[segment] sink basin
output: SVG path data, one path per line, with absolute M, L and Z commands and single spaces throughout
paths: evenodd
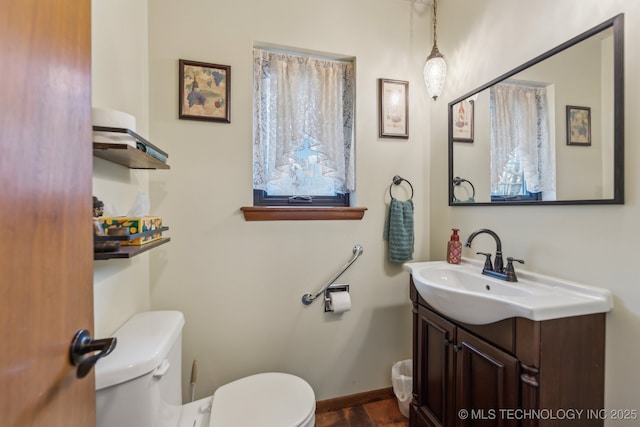
M 507 282 L 481 274 L 482 263 L 464 259 L 460 265 L 449 264 L 443 261 L 405 263 L 404 268 L 411 273 L 417 291 L 428 304 L 441 313 L 458 321 L 470 324 L 487 324 L 513 317 L 521 317 L 537 321 L 596 313 L 609 312 L 612 308 L 612 296 L 610 291 L 565 280 L 537 274 L 517 269 L 518 283 Z

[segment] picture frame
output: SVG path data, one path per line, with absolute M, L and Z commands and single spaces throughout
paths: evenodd
M 408 98 L 409 82 L 406 81 L 378 78 L 379 110 L 379 137 L 409 139 L 409 123 Z
M 475 105 L 473 100 L 466 99 L 456 104 L 452 108 L 453 122 L 453 141 L 460 142 L 467 142 L 472 143 L 474 140 L 474 109 Z
M 567 105 L 566 108 L 566 117 L 567 141 L 567 145 L 590 146 L 591 144 L 591 108 L 587 107 Z
M 230 123 L 230 104 L 231 66 L 180 59 L 179 64 L 179 119 L 195 120 Z

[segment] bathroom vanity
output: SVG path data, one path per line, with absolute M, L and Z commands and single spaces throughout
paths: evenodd
M 410 296 L 413 303 L 413 345 L 414 375 L 413 400 L 410 407 L 410 427 L 493 426 L 602 426 L 604 422 L 600 412 L 604 403 L 605 312 L 535 321 L 522 317 L 513 317 L 487 324 L 476 325 L 460 322 L 435 310 L 419 293 L 411 277 Z

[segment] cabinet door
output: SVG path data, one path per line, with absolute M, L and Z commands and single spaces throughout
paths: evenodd
M 417 405 L 418 418 L 426 420 L 426 426 L 433 427 L 453 426 L 454 380 L 454 371 L 453 346 L 455 342 L 455 326 L 446 320 L 423 307 L 419 305 L 415 330 L 415 350 L 414 357 L 417 357 L 416 368 L 414 374 L 414 394 Z
M 456 357 L 456 418 L 458 427 L 467 426 L 494 426 L 498 427 L 517 426 L 517 420 L 514 416 L 513 410 L 517 409 L 519 404 L 518 385 L 519 362 L 516 358 L 459 328 L 457 332 Z

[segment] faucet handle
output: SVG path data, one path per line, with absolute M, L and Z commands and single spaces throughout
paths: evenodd
M 486 256 L 484 265 L 483 270 L 489 271 L 493 271 L 493 267 L 491 259 L 491 255 L 490 253 L 480 252 L 476 252 L 476 254 L 480 254 Z
M 507 257 L 507 265 L 505 269 L 505 280 L 511 282 L 517 282 L 517 278 L 513 264 L 514 261 L 523 264 L 525 263 L 524 260 L 518 259 L 516 259 L 512 257 Z

